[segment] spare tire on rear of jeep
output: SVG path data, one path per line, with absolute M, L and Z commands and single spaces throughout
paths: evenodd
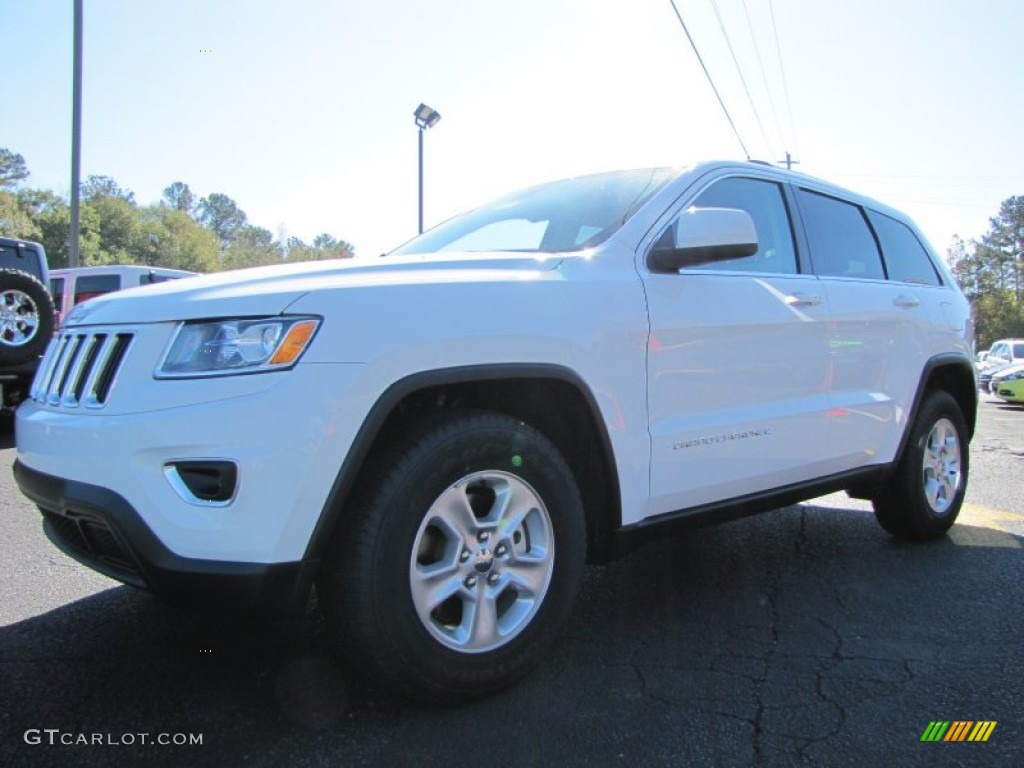
M 30 274 L 18 270 L 0 269 L 0 365 L 15 365 L 32 361 L 43 353 L 54 332 L 55 312 L 53 300 L 44 284 Z

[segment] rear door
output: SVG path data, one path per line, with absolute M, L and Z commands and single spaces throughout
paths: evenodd
M 829 402 L 825 387 L 829 339 L 827 298 L 817 278 L 800 266 L 784 185 L 765 178 L 734 176 L 713 181 L 690 200 L 683 201 L 663 231 L 670 232 L 678 215 L 692 206 L 738 208 L 752 215 L 760 246 L 755 256 L 682 270 L 677 274 L 655 274 L 641 267 L 649 308 L 651 329 L 648 347 L 648 394 L 651 441 L 651 514 L 659 514 L 754 493 L 818 477 L 826 443 L 826 421 Z
M 899 243 L 906 227 L 895 220 L 873 214 L 891 252 L 891 266 L 882 259 L 880 240 L 870 221 L 868 211 L 859 204 L 808 189 L 798 189 L 796 195 L 814 269 L 823 284 L 831 309 L 831 337 L 829 341 L 828 388 L 831 403 L 828 452 L 834 459 L 833 472 L 843 471 L 892 460 L 905 427 L 931 343 L 929 336 L 935 319 L 937 275 L 925 256 L 930 275 L 914 266 L 915 255 L 901 253 Z

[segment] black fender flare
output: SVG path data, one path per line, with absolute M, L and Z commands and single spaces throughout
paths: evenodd
M 621 496 L 616 462 L 605 422 L 592 392 L 580 376 L 571 369 L 561 365 L 540 363 L 519 363 L 515 364 L 489 364 L 453 367 L 413 373 L 392 383 L 371 406 L 346 455 L 326 499 L 308 543 L 303 560 L 320 562 L 343 512 L 341 503 L 350 493 L 371 450 L 386 420 L 403 400 L 419 391 L 443 386 L 502 380 L 527 379 L 551 379 L 566 383 L 578 391 L 589 409 L 600 436 L 599 451 L 606 465 L 606 476 L 617 509 Z M 613 527 L 621 524 L 621 514 Z

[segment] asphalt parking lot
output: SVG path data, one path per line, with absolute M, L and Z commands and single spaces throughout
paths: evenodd
M 985 398 L 972 451 L 972 478 L 965 512 L 949 537 L 923 546 L 896 542 L 877 526 L 867 505 L 839 494 L 651 545 L 610 566 L 590 567 L 568 632 L 551 657 L 523 683 L 492 698 L 443 709 L 410 708 L 363 683 L 333 658 L 325 630 L 315 611 L 292 625 L 240 624 L 186 614 L 83 568 L 55 550 L 40 532 L 37 513 L 12 487 L 12 438 L 0 435 L 0 510 L 6 535 L 0 558 L 0 765 L 416 765 L 780 765 L 1018 766 L 1024 764 L 1024 616 L 1019 607 L 1024 599 L 1024 410 Z M 928 743 L 920 739 L 932 721 L 996 721 L 988 741 Z M 202 744 L 173 744 L 199 734 Z M 148 743 L 166 735 L 171 745 Z

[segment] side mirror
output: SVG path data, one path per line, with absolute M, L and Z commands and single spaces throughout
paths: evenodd
M 676 273 L 682 268 L 752 256 L 759 248 L 756 230 L 752 219 L 748 213 L 739 209 L 717 208 L 691 208 L 678 216 L 675 226 L 670 230 L 672 244 L 657 243 L 650 251 L 647 258 L 647 266 L 655 273 Z

